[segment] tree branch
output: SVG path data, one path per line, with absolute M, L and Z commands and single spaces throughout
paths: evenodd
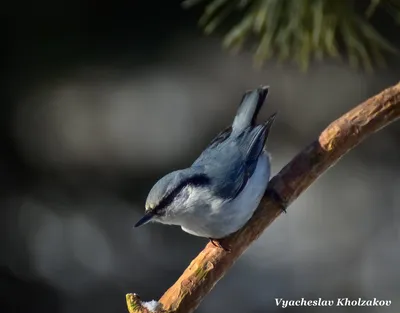
M 286 204 L 290 204 L 320 176 L 350 150 L 356 146 L 368 136 L 393 122 L 400 117 L 400 82 L 394 86 L 387 89 L 356 107 L 332 123 L 320 134 L 319 138 L 312 143 L 302 151 L 275 176 L 271 181 L 268 188 L 275 190 Z M 238 258 L 262 233 L 281 213 L 280 204 L 273 200 L 266 193 L 254 215 L 242 229 L 225 239 L 224 244 L 231 246 L 231 251 L 227 252 L 208 243 L 205 248 L 191 263 L 174 285 L 168 289 L 158 302 L 166 312 L 183 313 L 192 312 L 200 303 Z M 145 312 L 138 301 L 134 311 L 128 300 L 129 313 Z

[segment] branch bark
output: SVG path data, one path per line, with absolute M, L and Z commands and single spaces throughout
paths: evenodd
M 400 82 L 359 105 L 329 125 L 320 135 L 317 139 L 304 149 L 273 178 L 268 187 L 274 189 L 287 204 L 291 203 L 303 192 L 320 176 L 337 162 L 340 158 L 370 135 L 393 122 L 400 117 Z M 164 312 L 187 313 L 196 309 L 202 300 L 229 269 L 237 259 L 262 233 L 281 213 L 280 205 L 266 194 L 252 218 L 242 229 L 225 239 L 224 244 L 231 246 L 231 251 L 227 252 L 209 243 L 191 263 L 174 285 L 168 289 L 159 301 Z M 127 301 L 130 313 L 146 312 L 136 295 L 128 294 Z M 129 299 L 134 299 L 135 304 L 133 307 Z

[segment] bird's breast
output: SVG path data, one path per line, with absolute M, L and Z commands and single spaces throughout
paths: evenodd
M 252 176 L 248 180 L 246 185 L 236 198 L 231 200 L 225 200 L 221 198 L 213 196 L 206 188 L 195 188 L 191 190 L 187 199 L 185 213 L 180 218 L 179 225 L 181 225 L 183 230 L 193 235 L 212 238 L 223 238 L 241 228 L 251 217 L 258 206 L 265 191 L 269 180 L 270 172 L 270 165 L 268 153 L 263 153 L 259 158 L 256 168 Z

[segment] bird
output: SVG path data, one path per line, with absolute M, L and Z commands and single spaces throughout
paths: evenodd
M 243 95 L 232 124 L 216 136 L 191 166 L 171 172 L 157 181 L 147 196 L 144 215 L 133 227 L 138 227 L 153 222 L 169 225 L 178 225 L 185 232 L 195 236 L 208 238 L 214 245 L 229 251 L 230 248 L 224 247 L 221 243 L 223 239 L 243 227 L 252 216 L 259 204 L 267 188 L 270 176 L 270 155 L 265 147 L 271 127 L 275 120 L 277 113 L 272 114 L 263 124 L 256 125 L 256 118 L 269 92 L 269 86 L 261 86 L 255 89 L 247 91 Z

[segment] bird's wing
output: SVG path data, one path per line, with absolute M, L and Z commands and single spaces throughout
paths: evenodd
M 209 148 L 213 148 L 217 146 L 221 143 L 225 141 L 231 134 L 232 130 L 232 126 L 229 126 L 226 128 L 217 135 L 210 143 L 207 147 L 207 149 Z
M 194 166 L 201 165 L 212 181 L 213 191 L 215 195 L 225 199 L 235 198 L 237 194 L 239 194 L 246 184 L 247 180 L 245 167 L 246 163 L 239 150 L 235 145 L 222 147 L 220 144 L 217 149 L 210 150 L 206 158 L 200 159 L 199 162 L 195 161 Z
M 245 166 L 249 177 L 253 175 L 260 155 L 265 145 L 266 139 L 266 125 L 259 125 L 251 130 L 249 133 L 244 135 L 243 142 L 240 146 L 243 150 L 242 151 L 246 164 Z
M 202 166 L 207 163 L 210 156 L 214 156 L 215 155 L 215 151 L 220 151 L 221 149 L 220 145 L 224 143 L 230 136 L 232 131 L 232 127 L 230 126 L 221 131 L 216 137 L 215 137 L 201 154 L 195 161 L 192 165 L 193 166 Z
M 260 155 L 265 145 L 269 130 L 275 118 L 275 113 L 263 125 L 259 125 L 255 127 L 250 126 L 238 136 L 231 135 L 231 129 L 227 128 L 214 139 L 208 147 L 191 166 L 201 168 L 213 182 L 214 181 L 213 185 L 215 194 L 226 199 L 233 199 L 241 192 L 246 185 L 248 180 L 254 173 Z
M 237 139 L 240 140 L 239 148 L 240 146 L 246 162 L 246 169 L 249 173 L 249 177 L 252 176 L 256 167 L 258 159 L 266 144 L 270 129 L 276 117 L 276 113 L 272 114 L 266 122 L 253 128 L 247 133 L 243 133 L 242 137 Z
M 253 175 L 257 162 L 265 141 L 263 135 L 265 132 L 264 126 L 256 126 L 258 127 L 248 129 L 248 131 L 244 132 L 240 138 L 229 138 L 230 131 L 226 130 L 221 136 L 217 137 L 192 165 L 192 167 L 202 167 L 205 172 L 213 181 L 214 193 L 218 196 L 228 199 L 233 199 L 241 192 L 246 185 L 249 178 Z

